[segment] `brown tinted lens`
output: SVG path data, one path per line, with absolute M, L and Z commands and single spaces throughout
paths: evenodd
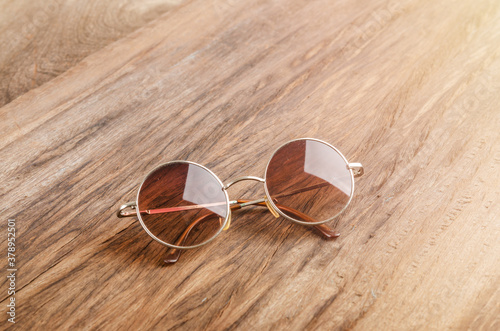
M 351 174 L 343 157 L 333 148 L 322 142 L 311 140 L 297 140 L 284 145 L 273 155 L 266 172 L 266 184 L 268 192 L 276 206 L 285 214 L 300 221 L 311 222 L 297 217 L 297 213 L 292 213 L 291 210 L 295 210 L 312 218 L 319 223 L 335 216 L 348 204 L 353 188 Z
M 222 186 L 215 176 L 201 166 L 184 162 L 176 162 L 167 164 L 158 168 L 147 177 L 141 187 L 138 198 L 138 206 L 142 220 L 146 228 L 157 238 L 167 243 L 183 247 L 196 245 L 206 242 L 215 236 L 221 229 L 227 214 L 227 200 Z

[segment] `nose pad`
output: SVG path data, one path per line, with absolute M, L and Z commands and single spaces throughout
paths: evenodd
M 271 204 L 270 204 L 268 199 L 266 197 L 264 200 L 266 205 L 268 209 L 272 214 L 275 218 L 279 218 L 280 215 L 278 213 Z
M 232 214 L 231 211 L 229 211 L 229 215 L 228 220 L 224 228 L 223 227 L 223 231 L 224 231 L 228 230 L 231 224 L 231 218 Z

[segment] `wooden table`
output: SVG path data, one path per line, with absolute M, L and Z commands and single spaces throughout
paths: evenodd
M 1 285 L 1 329 L 38 330 L 58 329 L 263 330 L 324 330 L 347 329 L 372 330 L 500 330 L 500 135 L 500 2 L 495 0 L 433 1 L 429 0 L 375 1 L 240 1 L 234 0 L 130 2 L 122 1 L 74 3 L 54 1 L 0 2 L 0 58 L 1 198 L 3 266 L 7 265 L 7 219 L 16 219 L 16 324 L 7 322 L 8 272 L 4 270 Z M 316 137 L 336 145 L 350 160 L 364 163 L 365 175 L 357 180 L 355 195 L 350 207 L 338 220 L 339 239 L 326 241 L 307 228 L 257 208 L 234 212 L 232 227 L 207 246 L 185 252 L 179 262 L 168 267 L 162 263 L 166 248 L 152 240 L 134 218 L 117 219 L 114 212 L 124 202 L 133 200 L 143 176 L 157 164 L 175 159 L 186 159 L 206 165 L 224 181 L 239 175 L 262 176 L 269 156 L 280 144 L 297 137 Z M 262 184 L 242 183 L 228 189 L 231 198 L 264 196 Z

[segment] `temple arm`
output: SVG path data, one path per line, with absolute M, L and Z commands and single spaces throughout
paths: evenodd
M 193 221 L 177 239 L 175 243 L 176 246 L 182 246 L 192 229 L 204 221 L 212 217 L 218 217 L 214 214 L 207 214 Z M 313 226 L 319 233 L 327 239 L 331 239 L 340 236 L 340 233 L 325 224 L 313 225 Z M 285 211 L 294 215 L 298 218 L 305 220 L 305 221 L 314 223 L 316 220 L 294 209 L 275 203 L 280 210 Z M 181 249 L 170 248 L 167 252 L 164 262 L 168 264 L 172 264 L 178 261 L 181 253 Z M 261 201 L 254 203 L 250 200 L 237 200 L 237 203 L 231 206 L 231 210 L 236 210 L 248 205 L 255 205 L 267 207 L 266 201 Z
M 203 204 L 184 206 L 180 206 L 165 208 L 151 209 L 139 211 L 139 213 L 152 214 L 189 210 L 209 207 L 214 206 L 224 205 L 226 202 L 215 202 L 217 203 Z M 131 217 L 137 215 L 136 206 L 135 202 L 129 202 L 122 205 L 117 212 L 117 216 L 121 218 L 124 217 Z M 285 193 L 278 195 L 273 198 L 279 198 L 288 196 L 326 186 L 331 184 L 328 181 L 323 183 L 319 184 Z M 364 169 L 361 163 L 349 163 L 346 167 L 352 171 L 354 177 L 358 177 L 364 175 Z M 134 211 L 125 211 L 130 208 Z
M 200 204 L 162 208 L 140 210 L 139 213 L 152 215 L 153 214 L 159 214 L 164 213 L 184 211 L 211 207 L 218 206 L 222 206 L 226 204 L 226 202 L 216 202 L 212 203 Z M 291 191 L 274 196 L 274 199 L 285 197 L 308 191 L 321 188 L 330 185 L 330 183 L 326 182 L 323 183 Z M 136 207 L 135 203 L 131 202 L 121 206 L 117 213 L 117 217 L 127 217 L 136 216 Z M 132 211 L 126 211 L 127 208 L 131 208 L 135 210 Z

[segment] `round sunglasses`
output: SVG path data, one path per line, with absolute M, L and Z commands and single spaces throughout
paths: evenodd
M 202 165 L 188 161 L 171 161 L 158 166 L 146 175 L 139 188 L 135 202 L 130 202 L 122 205 L 117 212 L 118 217 L 137 217 L 145 231 L 156 241 L 170 248 L 165 259 L 165 263 L 175 263 L 180 255 L 180 250 L 199 247 L 211 241 L 224 230 L 229 228 L 231 221 L 231 211 L 248 206 L 266 206 L 275 217 L 281 216 L 300 224 L 314 227 L 322 235 L 327 238 L 334 238 L 340 235 L 337 231 L 324 224 L 333 220 L 345 210 L 353 197 L 354 187 L 354 178 L 364 174 L 363 166 L 359 163 L 351 163 L 333 146 L 321 140 L 309 138 L 302 138 L 287 142 L 278 148 L 270 158 L 265 171 L 264 178 L 249 176 L 240 177 L 230 181 L 225 185 L 214 173 Z M 227 188 L 245 179 L 264 183 L 265 197 L 254 200 L 229 200 Z

